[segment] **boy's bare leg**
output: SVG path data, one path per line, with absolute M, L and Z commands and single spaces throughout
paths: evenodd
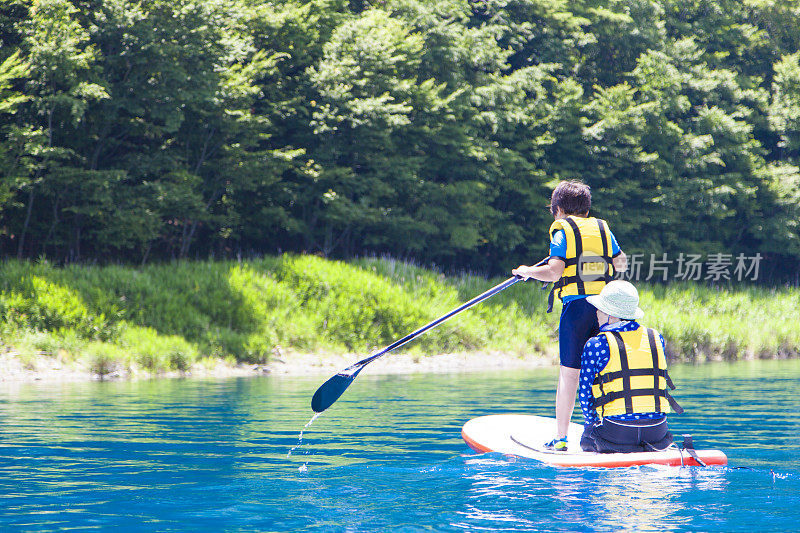
M 559 380 L 557 388 L 556 405 L 557 437 L 562 438 L 567 435 L 568 426 L 573 412 L 580 374 L 580 369 L 576 369 L 564 366 L 560 366 Z

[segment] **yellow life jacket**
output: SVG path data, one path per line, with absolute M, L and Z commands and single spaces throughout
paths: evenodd
M 608 362 L 595 378 L 592 387 L 594 398 L 594 406 L 600 418 L 614 415 L 657 412 L 666 413 L 672 408 L 678 415 L 684 411 L 669 394 L 667 388 L 675 389 L 666 369 L 666 361 L 662 345 L 657 339 L 655 330 L 642 327 L 632 331 L 616 331 L 602 332 L 609 344 L 610 356 Z
M 562 258 L 566 264 L 561 278 L 554 284 L 553 291 L 558 291 L 559 298 L 563 300 L 564 296 L 599 294 L 604 286 L 613 279 L 614 269 L 611 255 L 612 245 L 610 232 L 604 220 L 591 217 L 581 217 L 570 215 L 562 219 L 555 220 L 551 226 L 549 232 L 551 239 L 557 231 L 564 230 L 566 239 L 566 257 Z M 549 297 L 552 301 L 553 292 Z

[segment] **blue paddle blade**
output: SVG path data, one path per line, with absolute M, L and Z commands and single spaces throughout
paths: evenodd
M 340 373 L 333 376 L 317 389 L 312 398 L 311 405 L 313 411 L 317 413 L 321 413 L 332 405 L 344 392 L 354 380 L 358 372 L 350 374 Z

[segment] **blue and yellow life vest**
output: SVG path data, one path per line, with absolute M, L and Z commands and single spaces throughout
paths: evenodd
M 612 247 L 611 234 L 605 221 L 597 218 L 569 215 L 562 219 L 555 220 L 551 226 L 549 232 L 551 239 L 557 231 L 564 230 L 566 239 L 566 257 L 562 258 L 566 264 L 561 277 L 554 285 L 549 297 L 548 313 L 552 310 L 553 297 L 556 291 L 561 300 L 566 296 L 599 294 L 604 286 L 613 279 L 614 269 L 611 255 Z
M 667 388 L 675 390 L 666 368 L 666 360 L 661 343 L 657 340 L 655 330 L 642 327 L 632 331 L 618 331 L 602 332 L 608 341 L 610 353 L 609 361 L 595 378 L 592 387 L 595 408 L 599 417 L 639 413 L 667 413 L 672 408 L 678 415 L 684 411 L 669 394 Z

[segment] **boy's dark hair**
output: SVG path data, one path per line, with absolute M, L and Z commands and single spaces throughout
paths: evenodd
M 566 215 L 584 215 L 589 212 L 591 205 L 591 192 L 589 186 L 577 180 L 560 181 L 551 194 L 550 212 L 555 216 L 559 206 Z

